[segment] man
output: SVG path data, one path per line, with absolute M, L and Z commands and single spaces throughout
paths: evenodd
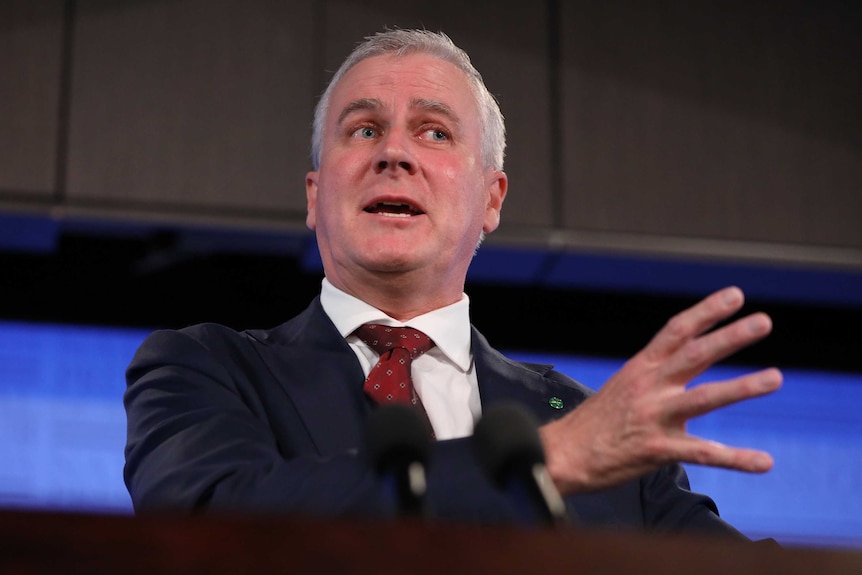
M 687 383 L 715 362 L 769 334 L 771 319 L 759 312 L 711 330 L 740 310 L 744 295 L 735 286 L 721 290 L 671 319 L 650 343 L 595 393 L 548 366 L 518 363 L 499 354 L 470 323 L 465 278 L 471 260 L 484 235 L 497 229 L 508 182 L 503 170 L 504 132 L 502 114 L 466 55 L 443 34 L 398 29 L 370 37 L 351 54 L 333 78 L 316 109 L 312 150 L 314 170 L 307 175 L 307 224 L 316 234 L 325 274 L 320 294 L 303 313 L 274 329 L 237 332 L 215 323 L 155 332 L 141 346 L 128 368 L 125 401 L 128 419 L 125 479 L 136 510 L 172 509 L 341 515 L 392 516 L 396 508 L 363 456 L 365 424 L 375 405 L 362 388 L 379 355 L 356 330 L 365 323 L 413 327 L 430 336 L 432 347 L 413 361 L 413 385 L 435 433 L 427 480 L 427 517 L 488 523 L 518 520 L 511 498 L 492 484 L 477 463 L 470 437 L 483 412 L 503 402 L 518 401 L 537 415 L 549 476 L 580 525 L 672 531 L 691 530 L 746 539 L 719 517 L 711 499 L 689 491 L 681 461 L 753 472 L 766 472 L 773 464 L 768 454 L 699 439 L 686 434 L 686 420 L 729 404 L 769 393 L 781 386 L 781 372 L 771 369 L 686 390 Z

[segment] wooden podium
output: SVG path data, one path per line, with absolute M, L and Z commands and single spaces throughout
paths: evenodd
M 629 533 L 608 533 L 570 529 L 561 530 L 484 527 L 413 521 L 361 521 L 271 517 L 215 517 L 131 516 L 7 511 L 0 514 L 0 573 L 42 574 L 69 573 L 162 575 L 179 574 L 258 574 L 271 573 L 443 575 L 468 571 L 471 575 L 542 574 L 593 574 L 802 575 L 862 574 L 862 552 L 735 543 L 687 536 L 665 536 Z

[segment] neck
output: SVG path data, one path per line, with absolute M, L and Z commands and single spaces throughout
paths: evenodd
M 444 288 L 445 282 L 433 282 L 412 279 L 408 273 L 375 273 L 371 279 L 366 278 L 361 281 L 346 282 L 337 277 L 327 275 L 327 279 L 337 288 L 353 296 L 382 311 L 394 319 L 404 322 L 418 316 L 455 303 L 461 299 L 464 288 L 463 281 L 456 289 Z

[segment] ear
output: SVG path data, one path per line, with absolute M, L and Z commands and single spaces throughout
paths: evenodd
M 316 226 L 316 209 L 318 185 L 318 172 L 315 171 L 307 172 L 306 179 L 307 212 L 306 223 L 307 227 L 311 230 L 315 230 Z
M 486 178 L 486 189 L 488 193 L 488 200 L 486 207 L 483 229 L 485 233 L 493 232 L 498 226 L 500 222 L 500 212 L 507 192 L 508 182 L 507 176 L 504 172 L 497 170 L 491 170 Z

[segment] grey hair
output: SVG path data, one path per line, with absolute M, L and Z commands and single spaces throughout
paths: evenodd
M 496 99 L 488 90 L 480 74 L 472 64 L 467 53 L 455 45 L 445 33 L 416 29 L 395 29 L 383 31 L 368 37 L 350 53 L 333 76 L 315 108 L 311 153 L 313 168 L 319 170 L 325 123 L 330 106 L 331 95 L 335 87 L 347 72 L 358 63 L 369 58 L 382 55 L 402 56 L 417 53 L 430 55 L 453 64 L 463 72 L 470 83 L 480 111 L 480 122 L 482 159 L 485 166 L 502 171 L 506 146 L 504 119 Z

